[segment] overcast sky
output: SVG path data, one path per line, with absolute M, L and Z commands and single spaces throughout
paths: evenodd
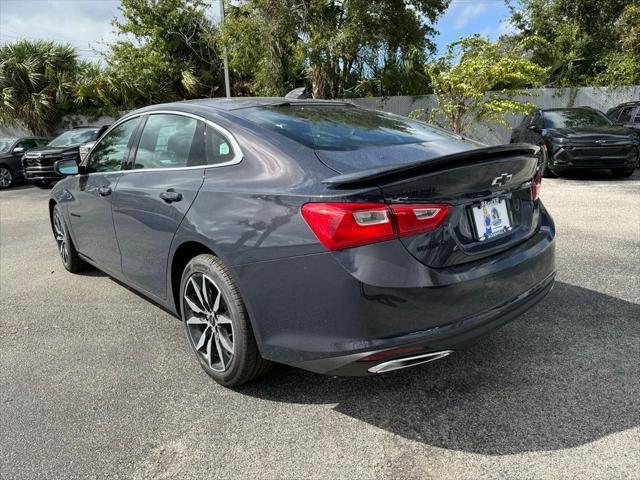
M 119 0 L 0 0 L 0 43 L 11 42 L 18 38 L 44 38 L 69 43 L 77 49 L 79 56 L 87 58 L 95 56 L 94 50 L 104 50 L 103 43 L 113 39 L 111 19 L 118 14 Z M 503 0 L 454 0 L 436 26 L 441 34 L 435 39 L 441 52 L 449 42 L 474 33 L 479 33 L 494 39 L 511 28 L 505 20 L 509 13 Z M 217 4 L 213 4 L 212 14 L 217 12 Z

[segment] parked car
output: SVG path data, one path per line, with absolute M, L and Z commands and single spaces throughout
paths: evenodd
M 18 138 L 0 138 L 0 188 L 7 188 L 12 186 L 19 182 L 24 180 L 24 173 L 21 161 L 21 157 L 25 152 L 42 145 L 45 145 L 51 140 L 43 137 L 20 137 Z
M 602 168 L 611 170 L 612 175 L 619 177 L 627 177 L 632 174 L 638 162 L 640 153 L 640 139 L 636 134 L 625 128 L 615 125 L 600 111 L 587 107 L 551 109 L 539 109 L 524 118 L 520 125 L 512 130 L 511 142 L 525 142 L 542 146 L 546 162 L 544 172 L 545 176 L 560 175 L 569 170 Z
M 607 111 L 607 116 L 614 124 L 635 130 L 640 132 L 640 101 L 634 101 L 621 104 Z
M 480 335 L 514 319 L 540 301 L 552 287 L 555 273 L 553 221 L 539 198 L 541 161 L 538 147 L 525 144 L 486 147 L 443 130 L 406 118 L 331 101 L 245 98 L 192 101 L 149 107 L 127 114 L 106 132 L 79 167 L 74 161 L 57 161 L 56 172 L 67 176 L 52 189 L 49 205 L 53 232 L 64 267 L 74 273 L 90 263 L 182 318 L 188 342 L 202 368 L 221 385 L 233 386 L 252 380 L 275 361 L 330 375 L 367 375 L 408 367 L 441 358 L 461 348 Z
M 49 188 L 52 183 L 58 180 L 62 177 L 53 170 L 54 163 L 59 160 L 70 160 L 79 161 L 79 147 L 84 143 L 95 140 L 108 128 L 106 127 L 78 127 L 64 132 L 52 140 L 45 146 L 32 149 L 23 155 L 22 162 L 25 174 L 25 178 L 31 183 L 41 188 Z

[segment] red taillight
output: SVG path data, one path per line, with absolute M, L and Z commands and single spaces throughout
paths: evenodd
M 437 228 L 447 216 L 450 206 L 441 204 L 389 205 L 379 203 L 307 203 L 302 208 L 302 214 L 306 221 L 323 245 L 330 250 L 335 250 L 374 243 L 433 230 Z
M 394 229 L 389 217 L 388 210 L 384 204 L 368 203 L 307 203 L 302 208 L 302 213 L 305 219 L 320 241 L 330 250 L 334 250 L 372 243 L 391 239 L 395 237 Z
M 539 197 L 540 194 L 542 177 L 541 174 L 537 174 L 534 178 L 532 182 L 531 189 L 531 196 L 533 201 L 536 201 Z
M 450 208 L 448 205 L 399 205 L 391 207 L 397 226 L 397 231 L 400 236 L 408 236 L 433 230 L 437 228 L 447 216 Z

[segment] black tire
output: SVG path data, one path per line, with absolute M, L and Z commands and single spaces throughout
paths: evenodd
M 0 165 L 0 189 L 9 188 L 15 184 L 15 181 L 12 170 L 6 165 Z
M 85 269 L 87 265 L 79 256 L 68 231 L 63 215 L 59 206 L 55 204 L 52 214 L 51 220 L 53 233 L 58 247 L 58 252 L 65 269 L 72 273 L 78 273 Z
M 188 343 L 203 370 L 217 382 L 225 387 L 234 387 L 248 382 L 263 374 L 271 367 L 272 363 L 261 358 L 247 312 L 238 289 L 226 265 L 218 258 L 210 254 L 202 254 L 193 258 L 187 265 L 182 275 L 180 290 L 181 314 Z M 216 299 L 220 295 L 216 310 Z
M 632 168 L 628 169 L 612 169 L 611 172 L 612 176 L 616 178 L 625 178 L 630 177 L 633 173 L 635 169 L 636 168 Z
M 32 184 L 41 189 L 50 189 L 51 187 L 51 183 L 48 181 L 38 180 L 40 181 L 33 181 Z

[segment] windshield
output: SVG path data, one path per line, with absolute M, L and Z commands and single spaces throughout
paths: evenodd
M 456 139 L 457 137 L 443 130 L 396 115 L 344 105 L 295 105 L 259 107 L 237 110 L 233 112 L 259 125 L 281 134 L 308 147 L 318 150 L 335 150 L 342 151 L 374 146 L 386 146 Z
M 0 138 L 0 153 L 4 153 L 8 152 L 11 147 L 14 143 L 16 139 L 14 138 L 8 139 L 10 138 Z
M 84 143 L 95 140 L 98 129 L 75 129 L 63 133 L 51 141 L 47 146 L 59 147 Z
M 593 109 L 569 109 L 565 110 L 544 111 L 544 128 L 566 128 L 588 126 L 611 126 L 612 122 L 602 113 Z

